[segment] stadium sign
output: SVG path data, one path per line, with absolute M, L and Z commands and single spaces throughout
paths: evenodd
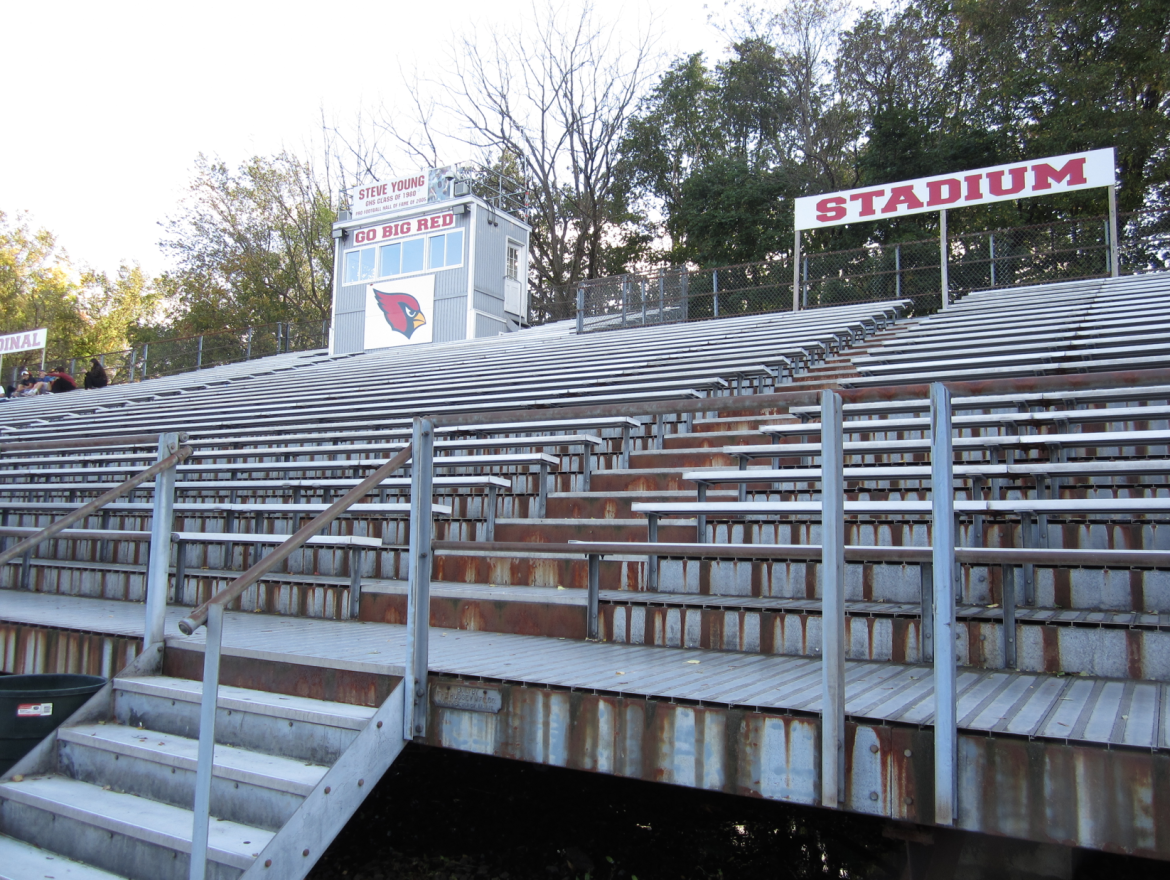
M 47 339 L 47 328 L 41 328 L 35 330 L 0 336 L 0 358 L 5 354 L 46 348 Z
M 1116 186 L 1114 149 L 1108 148 L 936 176 L 801 198 L 795 201 L 795 227 L 798 231 L 916 214 L 1091 188 Z

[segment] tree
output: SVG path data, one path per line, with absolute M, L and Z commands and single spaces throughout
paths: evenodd
M 619 228 L 632 217 L 618 170 L 619 146 L 631 113 L 646 83 L 653 49 L 645 33 L 626 45 L 618 26 L 598 26 L 587 4 L 577 12 L 552 5 L 534 8 L 528 23 L 515 30 L 481 32 L 458 39 L 441 83 L 415 83 L 416 130 L 406 133 L 390 120 L 384 126 L 410 154 L 427 163 L 440 164 L 438 150 L 457 144 L 476 152 L 485 165 L 502 156 L 517 157 L 529 204 L 527 219 L 532 225 L 529 266 L 535 285 L 532 305 L 537 314 L 567 315 L 576 282 L 605 274 L 612 267 L 611 250 L 630 244 Z M 445 123 L 453 133 L 444 138 L 436 134 Z M 423 97 L 426 86 L 440 97 Z
M 273 157 L 253 157 L 233 172 L 224 162 L 199 155 L 189 196 L 182 204 L 181 213 L 164 224 L 168 235 L 159 245 L 176 259 L 176 268 L 159 281 L 168 293 L 177 332 L 192 333 L 283 321 L 326 321 L 331 315 L 334 250 L 332 227 L 336 214 L 328 182 L 318 177 L 312 164 L 285 152 Z

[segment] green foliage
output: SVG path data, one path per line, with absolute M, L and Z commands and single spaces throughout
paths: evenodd
M 176 268 L 159 280 L 171 304 L 171 316 L 183 334 L 283 321 L 322 321 L 330 316 L 334 249 L 330 230 L 336 217 L 328 187 L 317 179 L 311 166 L 286 152 L 274 157 L 255 157 L 234 171 L 222 162 L 199 155 L 189 197 L 181 204 L 181 213 L 166 224 L 167 236 L 159 245 L 176 259 Z

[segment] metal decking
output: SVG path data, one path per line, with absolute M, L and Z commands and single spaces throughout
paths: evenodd
M 436 674 L 617 695 L 657 698 L 687 704 L 749 708 L 770 714 L 819 714 L 821 707 L 821 668 L 819 659 L 550 639 L 541 637 L 432 628 L 430 670 Z M 958 677 L 958 724 L 960 731 L 1143 750 L 1170 750 L 1170 685 L 1165 683 L 966 669 Z M 405 626 L 233 613 L 225 621 L 224 653 L 230 655 L 401 676 L 408 632 Z M 846 713 L 850 718 L 914 726 L 931 725 L 934 716 L 930 666 L 849 660 L 846 665 Z M 130 636 L 142 635 L 143 606 L 126 602 L 6 591 L 0 592 L 0 619 L 22 624 Z M 170 608 L 167 620 L 167 645 L 202 650 L 202 630 L 193 637 L 182 637 L 176 625 L 186 609 Z

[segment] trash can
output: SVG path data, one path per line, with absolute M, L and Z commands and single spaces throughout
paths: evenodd
M 6 772 L 105 685 L 107 680 L 100 676 L 76 674 L 32 674 L 24 675 L 0 676 L 0 775 Z

